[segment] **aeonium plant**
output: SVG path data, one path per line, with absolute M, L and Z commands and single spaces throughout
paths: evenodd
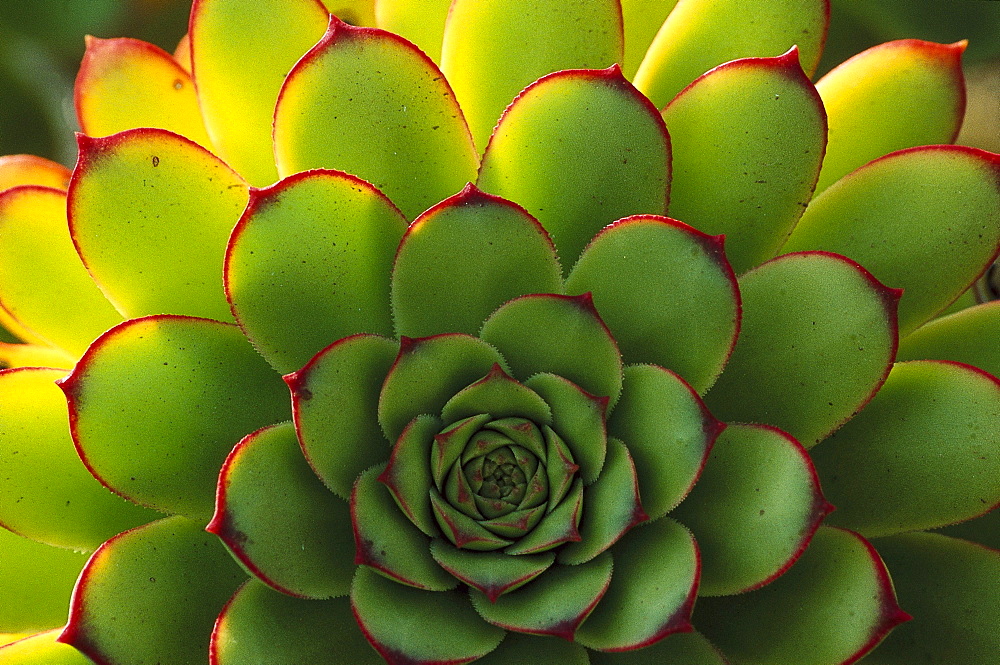
M 999 308 L 988 302 L 940 316 L 992 264 L 1000 248 L 1000 156 L 953 145 L 964 107 L 959 44 L 895 41 L 861 53 L 812 84 L 829 13 L 822 1 L 755 3 L 753 22 L 735 1 L 537 3 L 491 0 L 322 4 L 315 0 L 195 0 L 188 37 L 173 55 L 133 39 L 91 39 L 76 84 L 80 155 L 74 171 L 25 155 L 0 161 L 0 299 L 5 325 L 25 342 L 2 347 L 9 369 L 0 373 L 0 591 L 0 630 L 31 635 L 0 649 L 0 663 L 216 663 L 643 663 L 804 665 L 986 662 L 999 656 L 1000 545 L 994 508 L 1000 501 Z

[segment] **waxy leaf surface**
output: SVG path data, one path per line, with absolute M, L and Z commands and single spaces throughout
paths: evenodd
M 375 19 L 378 27 L 406 38 L 420 49 L 436 63 L 440 63 L 444 27 L 452 0 L 379 0 L 375 4 Z
M 456 332 L 476 335 L 487 317 L 507 301 L 528 293 L 561 292 L 561 270 L 552 241 L 539 223 L 520 206 L 471 187 L 433 207 L 412 223 L 399 247 L 392 273 L 392 304 L 397 333 L 417 337 Z
M 55 641 L 61 631 L 57 629 L 25 638 L 14 643 L 0 648 L 0 661 L 7 665 L 93 665 L 93 662 L 79 651 L 68 645 Z
M 290 177 L 269 188 L 252 192 L 250 203 L 231 237 L 226 258 L 226 293 L 241 326 L 260 353 L 281 373 L 297 370 L 330 343 L 356 333 L 392 334 L 393 326 L 389 304 L 389 274 L 399 241 L 406 228 L 406 221 L 390 201 L 368 183 L 336 171 L 315 171 Z
M 232 321 L 222 286 L 223 262 L 227 240 L 248 201 L 248 187 L 241 177 L 205 149 L 181 137 L 162 130 L 140 129 L 101 139 L 79 137 L 80 157 L 67 200 L 70 229 L 75 245 L 96 282 L 123 315 L 130 318 L 159 314 L 178 314 Z
M 670 214 L 706 233 L 726 235 L 726 256 L 738 275 L 775 255 L 809 202 L 824 155 L 826 123 L 821 100 L 799 64 L 796 48 L 781 56 L 772 58 L 750 58 L 727 63 L 699 78 L 671 102 L 662 113 L 674 144 L 672 168 Z
M 821 250 L 845 254 L 865 267 L 884 285 L 905 290 L 898 309 L 900 334 L 907 334 L 945 308 L 971 284 L 995 258 L 1000 244 L 1000 156 L 962 146 L 929 146 L 896 152 L 870 163 L 829 187 L 810 204 L 782 251 Z
M 66 399 L 54 382 L 67 374 L 63 370 L 27 368 L 0 372 L 0 400 L 4 404 L 0 416 L 0 524 L 20 534 L 54 546 L 91 551 L 117 533 L 160 517 L 113 494 L 93 477 L 80 460 L 67 427 Z
M 1000 301 L 994 301 L 965 309 L 948 316 L 933 320 L 901 340 L 897 360 L 912 360 L 931 359 L 948 360 L 966 363 L 1000 376 L 1000 345 L 996 344 L 995 331 L 1000 329 Z
M 947 45 L 911 39 L 883 43 L 871 48 L 843 63 L 824 76 L 816 85 L 829 118 L 829 140 L 817 191 L 821 191 L 843 176 L 870 161 L 897 150 L 923 145 L 950 143 L 955 140 L 962 123 L 965 107 L 965 86 L 960 64 L 965 42 Z
M 481 665 L 589 665 L 588 651 L 581 646 L 555 637 L 539 636 L 508 632 L 499 647 L 483 658 L 475 662 Z
M 621 0 L 624 30 L 624 52 L 622 67 L 627 78 L 632 79 L 651 44 L 666 18 L 676 5 L 679 0 Z
M 137 127 L 154 127 L 177 133 L 207 148 L 211 146 L 203 121 L 194 84 L 189 73 L 169 54 L 158 47 L 143 41 L 128 38 L 102 39 L 88 37 L 86 51 L 75 83 L 75 101 L 77 117 L 82 131 L 92 137 L 105 136 Z
M 797 44 L 805 72 L 811 75 L 818 65 L 829 19 L 829 0 L 760 0 L 749 7 L 740 0 L 686 0 L 675 7 L 653 41 L 634 78 L 635 84 L 659 108 L 664 107 L 673 97 L 698 76 L 719 64 L 740 58 L 778 56 Z
M 75 250 L 67 226 L 65 192 L 45 187 L 26 186 L 7 190 L 0 195 L 0 306 L 18 323 L 40 339 L 67 352 L 74 357 L 79 357 L 93 339 L 109 328 L 120 322 L 122 318 L 93 282 Z
M 517 202 L 535 216 L 552 237 L 566 272 L 596 232 L 611 222 L 633 214 L 665 214 L 669 190 L 670 141 L 660 115 L 613 66 L 608 69 L 561 72 L 548 76 L 525 89 L 505 112 L 491 138 L 480 169 L 478 187 Z
M 104 544 L 89 560 L 74 591 L 69 623 L 58 639 L 79 649 L 97 661 L 111 665 L 136 665 L 148 663 L 203 663 L 209 647 L 209 636 L 217 616 L 230 596 L 246 578 L 239 567 L 213 535 L 204 532 L 201 524 L 176 515 L 123 533 Z
M 713 413 L 724 420 L 765 423 L 781 427 L 809 449 L 850 417 L 869 400 L 888 372 L 896 351 L 896 306 L 899 294 L 883 286 L 861 267 L 839 255 L 813 252 L 781 256 L 745 274 L 739 281 L 743 302 L 742 329 L 735 350 L 721 377 L 705 399 Z
M 281 592 L 300 597 L 317 599 L 347 595 L 355 563 L 350 553 L 353 541 L 348 503 L 331 493 L 313 473 L 303 456 L 291 422 L 262 429 L 246 437 L 233 449 L 220 473 L 215 515 L 207 530 L 219 536 L 235 556 L 258 578 Z
M 975 517 L 1000 504 L 1000 437 L 1000 383 L 995 377 L 967 365 L 936 361 L 897 362 L 884 385 L 865 409 L 813 452 L 813 458 L 823 480 L 824 491 L 838 509 L 828 520 L 873 538 L 906 531 L 938 527 Z
M 625 363 L 653 363 L 677 372 L 702 394 L 713 384 L 735 345 L 740 319 L 740 298 L 735 277 L 725 257 L 721 238 L 709 236 L 670 218 L 643 215 L 624 219 L 603 230 L 590 242 L 565 282 L 568 294 L 591 293 L 596 307 L 615 338 Z
M 60 383 L 70 402 L 70 418 L 75 443 L 89 469 L 107 486 L 140 504 L 166 511 L 206 519 L 212 514 L 218 471 L 232 447 L 248 432 L 289 418 L 288 393 L 280 378 L 249 345 L 236 326 L 187 317 L 159 316 L 132 320 L 114 328 L 93 344 L 72 374 Z
M 637 650 L 618 652 L 600 652 L 592 651 L 588 653 L 591 665 L 646 665 L 651 661 L 661 665 L 729 665 L 729 661 L 725 660 L 721 654 L 707 639 L 697 632 L 671 633 L 664 639 L 650 646 Z
M 271 184 L 278 178 L 272 147 L 272 123 L 279 92 L 288 73 L 300 58 L 321 38 L 328 23 L 328 14 L 320 0 L 197 0 L 192 7 L 190 23 L 190 39 L 195 79 L 201 108 L 215 152 L 252 184 L 259 187 Z
M 311 168 L 341 169 L 371 183 L 390 198 L 410 220 L 474 179 L 477 158 L 462 112 L 441 72 L 421 51 L 396 35 L 376 29 L 351 27 L 333 17 L 324 39 L 298 63 L 283 86 L 276 110 L 274 128 L 275 152 L 279 173 L 284 176 Z
M 0 156 L 0 191 L 23 185 L 34 185 L 66 190 L 72 172 L 63 165 L 44 158 L 26 154 Z
M 570 0 L 559 3 L 541 3 L 524 0 L 455 0 L 451 5 L 444 33 L 441 59 L 442 69 L 451 83 L 468 120 L 477 146 L 482 151 L 501 113 L 522 89 L 541 77 L 560 70 L 604 68 L 621 61 L 623 50 L 623 34 L 620 3 L 615 0 Z

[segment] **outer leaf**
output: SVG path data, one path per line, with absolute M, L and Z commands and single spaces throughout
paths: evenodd
M 440 62 L 443 33 L 451 2 L 450 0 L 379 0 L 375 4 L 375 19 L 378 27 L 401 36 L 412 42 L 435 62 Z
M 607 594 L 580 628 L 577 640 L 589 648 L 606 651 L 617 651 L 651 645 L 673 633 L 691 631 L 690 616 L 697 590 L 700 565 L 697 545 L 689 531 L 668 517 L 633 529 L 613 550 L 615 569 Z
M 363 567 L 356 574 L 351 594 L 352 609 L 367 639 L 388 662 L 421 664 L 442 663 L 466 663 L 482 656 L 494 649 L 503 637 L 503 631 L 482 621 L 473 611 L 464 595 L 458 592 L 429 592 L 399 585 Z
M 933 320 L 901 340 L 897 360 L 937 359 L 957 361 L 973 365 L 1000 376 L 1000 345 L 995 344 L 995 333 L 1000 327 L 1000 301 L 993 301 L 959 311 L 949 316 Z
M 371 185 L 348 174 L 330 171 L 313 171 L 289 177 L 270 188 L 252 191 L 251 200 L 230 239 L 226 255 L 225 274 L 227 295 L 238 321 L 258 350 L 281 372 L 290 372 L 303 366 L 315 354 L 333 341 L 358 333 L 392 334 L 393 325 L 389 304 L 389 274 L 399 241 L 406 228 L 406 220 L 390 201 Z
M 645 665 L 651 661 L 661 665 L 724 665 L 728 663 L 717 649 L 699 633 L 695 632 L 674 633 L 648 647 L 638 650 L 608 653 L 590 651 L 589 655 L 591 665 Z
M 976 149 L 956 146 L 930 146 L 896 152 L 866 165 L 827 189 L 811 203 L 782 251 L 823 250 L 845 254 L 865 266 L 880 282 L 906 291 L 900 305 L 899 331 L 905 335 L 934 316 L 967 289 L 995 258 L 1000 246 L 1000 157 Z
M 897 604 L 886 568 L 869 543 L 851 532 L 822 527 L 803 556 L 788 572 L 760 590 L 735 596 L 699 599 L 697 620 L 699 628 L 736 663 L 794 663 L 801 665 L 851 664 L 855 662 L 874 647 L 894 627 L 910 618 Z
M 197 83 L 199 100 L 209 135 L 218 154 L 255 186 L 269 185 L 277 179 L 272 150 L 272 123 L 277 97 L 285 78 L 294 65 L 322 36 L 329 17 L 320 0 L 195 0 L 191 11 L 190 34 L 194 76 Z
M 622 399 L 610 418 L 609 427 L 611 434 L 626 442 L 636 462 L 636 470 L 645 510 L 652 519 L 658 519 L 676 506 L 690 491 L 697 479 L 717 436 L 724 430 L 725 424 L 715 419 L 708 411 L 701 400 L 683 380 L 668 370 L 651 365 L 625 367 Z
M 724 420 L 768 423 L 781 427 L 809 449 L 852 416 L 878 389 L 889 370 L 897 347 L 896 310 L 899 292 L 885 287 L 859 265 L 841 256 L 824 253 L 801 253 L 779 257 L 745 274 L 739 281 L 743 302 L 743 328 L 730 362 L 706 399 L 711 411 Z
M 0 629 L 5 633 L 27 633 L 50 629 L 63 624 L 66 618 L 70 595 L 75 581 L 86 561 L 86 555 L 65 549 L 49 546 L 21 537 L 0 526 L 0 596 L 5 600 L 0 605 Z M 0 649 L 0 662 L 5 663 L 8 652 Z
M 444 33 L 442 52 L 442 69 L 453 86 L 468 120 L 477 146 L 482 150 L 502 111 L 518 93 L 530 83 L 549 73 L 569 69 L 593 69 L 607 67 L 622 60 L 623 34 L 620 4 L 613 0 L 573 0 L 556 4 L 506 0 L 458 0 L 452 3 Z
M 322 0 L 328 11 L 351 25 L 363 25 L 367 26 L 374 25 L 375 17 L 375 0 Z
M 498 648 L 477 662 L 481 665 L 589 665 L 588 651 L 578 644 L 568 642 L 554 637 L 534 636 L 518 633 L 508 633 Z
M 624 55 L 622 66 L 626 77 L 631 80 L 664 21 L 676 5 L 678 0 L 621 0 L 624 29 Z
M 1000 504 L 1000 435 L 1000 383 L 995 377 L 971 366 L 939 361 L 916 361 L 897 364 L 871 403 L 813 454 L 827 496 L 839 508 L 829 521 L 872 537 L 912 530 L 938 527 L 975 517 Z
M 322 601 L 297 599 L 274 591 L 256 580 L 250 580 L 238 590 L 220 615 L 213 632 L 210 653 L 210 665 L 241 665 L 254 662 L 265 662 L 271 665 L 337 665 L 347 662 L 357 665 L 383 665 L 383 661 L 365 640 L 354 619 L 347 597 Z
M 533 390 L 511 378 L 498 364 L 494 364 L 487 376 L 456 393 L 443 407 L 441 413 L 442 419 L 449 423 L 488 412 L 496 419 L 512 417 L 526 418 L 538 425 L 547 425 L 551 423 L 551 410 L 548 404 Z
M 190 317 L 158 316 L 127 321 L 99 338 L 61 386 L 70 403 L 70 424 L 78 451 L 91 472 L 116 492 L 149 507 L 206 519 L 212 512 L 218 471 L 231 448 L 245 433 L 288 418 L 287 393 L 280 380 L 248 344 L 235 326 Z
M 555 554 L 550 552 L 540 554 L 513 556 L 497 552 L 472 552 L 454 547 L 443 540 L 437 539 L 431 543 L 431 551 L 434 558 L 443 568 L 460 580 L 485 594 L 492 603 L 503 594 L 516 590 L 545 572 L 555 560 Z
M 292 392 L 292 405 L 297 432 L 307 459 L 316 473 L 330 489 L 342 498 L 347 499 L 358 475 L 364 470 L 385 459 L 388 453 L 387 442 L 377 426 L 379 393 L 384 379 L 396 356 L 399 344 L 391 340 L 373 335 L 358 335 L 339 340 L 319 354 L 300 371 L 284 377 Z
M 183 138 L 162 130 L 137 129 L 103 139 L 78 136 L 80 156 L 71 184 L 67 204 L 71 231 L 75 245 L 95 280 L 119 311 L 131 318 L 156 314 L 178 314 L 232 321 L 221 285 L 224 254 L 229 235 L 247 202 L 248 188 L 244 180 L 210 152 Z
M 0 372 L 0 458 L 0 524 L 20 534 L 51 545 L 89 551 L 95 549 L 105 540 L 124 530 L 160 517 L 155 513 L 127 502 L 111 493 L 94 478 L 80 461 L 66 426 L 66 402 L 55 381 L 66 374 L 63 370 L 30 368 Z
M 617 219 L 639 213 L 666 214 L 670 174 L 670 141 L 662 120 L 654 107 L 623 77 L 617 65 L 604 70 L 566 70 L 543 78 L 525 89 L 505 111 L 487 146 L 477 184 L 484 190 L 518 202 L 534 215 L 552 236 L 566 269 L 570 268 L 596 231 Z
M 93 661 L 72 647 L 55 641 L 60 631 L 54 630 L 31 636 L 0 648 L 0 661 L 7 665 L 93 665 Z
M 940 529 L 938 533 L 957 538 L 962 538 L 991 548 L 995 550 L 1000 550 L 1000 510 L 995 509 L 978 518 Z
M 82 131 L 90 136 L 105 136 L 137 127 L 154 127 L 180 134 L 205 147 L 211 147 L 199 106 L 194 84 L 189 73 L 169 54 L 158 47 L 140 40 L 123 38 L 105 40 L 87 36 L 86 49 L 76 80 L 74 97 L 77 116 Z
M 664 109 L 664 119 L 675 143 L 670 214 L 708 233 L 726 234 L 726 256 L 738 274 L 776 255 L 810 200 L 823 159 L 826 142 L 826 118 L 819 95 L 800 67 L 797 47 L 776 58 L 748 58 L 727 63 L 698 78 Z
M 276 106 L 274 131 L 275 151 L 279 173 L 283 176 L 310 168 L 332 168 L 348 172 L 368 181 L 389 196 L 410 220 L 473 179 L 477 159 L 465 121 L 447 82 L 434 64 L 410 43 L 393 34 L 369 28 L 353 28 L 333 17 L 325 37 L 291 70 Z M 333 141 L 321 140 L 324 135 L 338 137 Z
M 74 591 L 69 623 L 58 639 L 75 647 L 99 663 L 204 662 L 212 626 L 220 610 L 245 576 L 215 537 L 202 531 L 201 525 L 181 517 L 170 517 L 124 533 L 105 543 L 89 560 Z
M 284 423 L 259 430 L 247 436 L 233 450 L 220 471 L 215 515 L 205 530 L 219 536 L 230 550 L 255 576 L 283 593 L 313 599 L 347 595 L 355 565 L 349 554 L 352 538 L 349 506 L 346 502 L 330 493 L 313 473 L 303 457 L 291 423 Z
M 0 307 L 37 338 L 63 350 L 75 357 L 79 357 L 91 341 L 108 328 L 121 321 L 121 317 L 94 284 L 74 249 L 66 223 L 66 200 L 64 192 L 46 187 L 24 186 L 0 192 Z
M 71 173 L 65 166 L 44 158 L 26 154 L 0 156 L 0 191 L 23 185 L 34 185 L 66 190 Z
M 672 11 L 653 41 L 635 76 L 635 84 L 660 109 L 689 83 L 704 72 L 724 62 L 747 57 L 776 56 L 798 44 L 805 72 L 812 75 L 818 64 L 829 20 L 829 0 L 766 0 L 755 2 L 752 8 L 752 20 L 748 20 L 748 6 L 739 0 L 685 0 Z
M 701 477 L 691 493 L 673 514 L 695 533 L 703 561 L 700 595 L 729 595 L 761 587 L 784 573 L 804 551 L 823 518 L 833 509 L 820 492 L 818 476 L 804 448 L 791 437 L 777 429 L 758 425 L 729 425 L 717 441 Z
M 612 573 L 612 559 L 610 554 L 606 553 L 586 563 L 576 566 L 556 566 L 515 594 L 503 595 L 491 603 L 483 593 L 474 590 L 470 591 L 473 604 L 478 612 L 489 622 L 508 630 L 538 635 L 552 635 L 572 641 L 579 626 L 594 609 L 608 590 Z
M 37 367 L 57 367 L 70 368 L 75 363 L 75 359 L 67 353 L 54 347 L 37 344 L 24 344 L 0 342 L 0 368 Z M 10 329 L 4 320 L 4 328 Z
M 398 355 L 383 385 L 378 407 L 378 420 L 389 441 L 395 441 L 407 423 L 419 414 L 438 414 L 447 401 L 458 391 L 488 374 L 494 363 L 504 365 L 503 359 L 491 345 L 470 336 L 457 334 L 447 334 L 418 339 L 402 338 Z
M 624 361 L 628 363 L 654 363 L 678 372 L 702 393 L 708 389 L 721 371 L 735 344 L 740 322 L 740 298 L 736 280 L 723 251 L 722 238 L 708 236 L 682 223 L 665 217 L 635 216 L 615 223 L 599 232 L 587 247 L 566 281 L 566 291 L 571 294 L 591 292 L 595 303 L 620 347 Z
M 621 357 L 614 339 L 601 319 L 589 294 L 573 297 L 537 294 L 514 299 L 499 309 L 484 323 L 480 337 L 500 349 L 516 377 L 526 378 L 538 372 L 550 372 L 566 378 L 593 395 L 609 397 L 612 405 L 621 393 Z
M 960 540 L 934 534 L 914 533 L 877 540 L 877 549 L 891 569 L 900 600 L 914 615 L 914 620 L 894 631 L 879 648 L 864 660 L 865 665 L 923 665 L 933 663 L 965 663 L 986 662 L 1000 654 L 1000 635 L 996 630 L 1000 617 L 1000 591 L 996 582 L 1000 574 L 1000 552 Z
M 965 87 L 961 67 L 961 57 L 968 42 L 946 45 L 912 39 L 882 43 L 857 55 L 826 74 L 816 85 L 829 117 L 829 143 L 817 189 L 821 191 L 846 174 L 872 160 L 894 151 L 915 146 L 954 142 L 961 126 L 965 108 Z
M 431 471 L 433 446 L 436 436 L 442 429 L 441 419 L 431 415 L 423 415 L 417 417 L 408 424 L 394 446 L 391 457 L 385 470 L 377 479 L 389 488 L 400 509 L 406 514 L 407 518 L 425 534 L 432 537 L 440 535 L 432 510 L 429 490 L 433 481 Z
M 448 332 L 477 333 L 487 317 L 502 304 L 516 297 L 531 293 L 561 292 L 561 269 L 551 239 L 538 222 L 521 207 L 503 199 L 483 193 L 471 185 L 430 209 L 413 222 L 400 243 L 392 273 L 392 302 L 397 332 L 409 336 L 425 336 Z

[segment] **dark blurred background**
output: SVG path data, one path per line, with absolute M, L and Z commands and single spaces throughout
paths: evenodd
M 190 0 L 0 0 L 0 154 L 33 153 L 72 165 L 76 153 L 72 133 L 76 129 L 71 99 L 72 83 L 84 49 L 83 35 L 90 34 L 100 37 L 130 36 L 150 41 L 171 52 L 185 31 Z M 821 73 L 865 48 L 892 39 L 912 37 L 948 43 L 968 38 L 969 46 L 964 58 L 970 91 L 969 112 L 960 142 L 1000 152 L 1000 0 L 832 0 L 832 22 Z

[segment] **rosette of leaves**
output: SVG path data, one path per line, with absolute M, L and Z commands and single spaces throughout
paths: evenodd
M 132 39 L 91 40 L 77 82 L 80 156 L 74 172 L 24 155 L 0 162 L 0 297 L 5 325 L 24 342 L 1 348 L 10 369 L 0 373 L 0 507 L 2 630 L 35 634 L 0 649 L 0 663 L 670 663 L 701 664 L 978 663 L 1000 654 L 997 632 L 1000 391 L 994 303 L 938 316 L 982 275 L 1000 249 L 1000 157 L 951 144 L 962 116 L 961 45 L 894 41 L 861 54 L 812 84 L 828 16 L 825 2 L 755 2 L 753 22 L 734 1 L 532 3 L 492 0 L 323 5 L 313 0 L 197 0 L 188 37 L 174 56 Z M 380 28 L 351 27 L 327 11 L 348 17 Z

